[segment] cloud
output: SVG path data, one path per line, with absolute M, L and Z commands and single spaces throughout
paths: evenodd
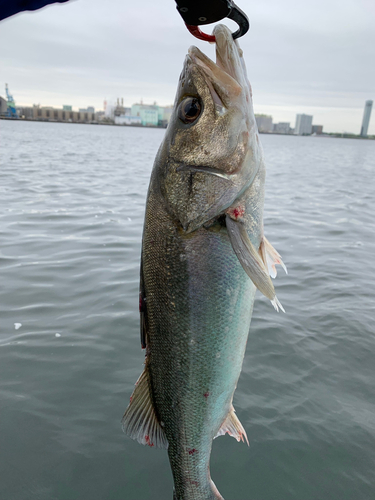
M 0 45 L 7 48 L 0 53 L 0 86 L 8 82 L 17 103 L 61 106 L 66 103 L 82 107 L 93 105 L 101 109 L 103 100 L 122 97 L 128 105 L 142 98 L 149 103 L 155 100 L 162 104 L 173 102 L 176 84 L 188 46 L 195 44 L 214 58 L 214 48 L 207 43 L 196 40 L 187 32 L 172 0 L 141 0 L 137 3 L 120 0 L 78 0 L 59 5 L 54 5 L 33 13 L 22 13 L 0 23 Z M 310 3 L 287 0 L 283 2 L 273 0 L 256 4 L 248 0 L 238 0 L 238 4 L 250 17 L 251 31 L 239 41 L 244 51 L 253 90 L 256 109 L 275 109 L 275 115 L 287 118 L 297 110 L 330 110 L 321 115 L 332 130 L 358 132 L 365 99 L 374 98 L 375 65 L 371 64 L 374 59 L 375 33 L 372 22 L 375 12 L 373 1 L 364 0 L 354 1 L 320 0 Z M 371 125 L 370 133 L 375 133 L 375 125 Z

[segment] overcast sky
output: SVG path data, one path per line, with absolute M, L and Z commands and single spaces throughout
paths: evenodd
M 186 30 L 173 0 L 72 0 L 64 4 L 54 4 L 39 11 L 22 13 L 0 22 L 0 95 L 4 96 L 4 86 L 7 82 L 17 105 L 31 105 L 35 103 L 60 107 L 64 104 L 72 104 L 75 108 L 91 106 L 102 110 L 104 98 L 110 101 L 122 96 L 127 106 L 142 99 L 147 103 L 169 104 L 173 102 L 177 82 L 188 47 L 194 44 L 214 58 L 214 46 L 196 39 Z M 313 124 L 323 124 L 325 131 L 353 132 L 359 134 L 365 100 L 375 98 L 375 0 L 365 0 L 237 0 L 237 4 L 249 15 L 251 25 L 250 32 L 239 40 L 244 52 L 253 91 L 255 112 L 271 114 L 275 122 L 288 121 L 294 126 L 296 113 L 313 114 Z M 375 135 L 375 109 L 368 132 Z M 235 24 L 228 20 L 227 25 L 234 28 Z

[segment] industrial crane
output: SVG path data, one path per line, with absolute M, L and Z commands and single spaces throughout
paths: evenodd
M 5 88 L 7 100 L 7 111 L 6 116 L 10 118 L 19 118 L 18 114 L 16 109 L 14 100 L 11 94 L 9 93 L 8 84 L 5 84 Z

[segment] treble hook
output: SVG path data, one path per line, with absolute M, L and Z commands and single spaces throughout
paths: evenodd
M 215 42 L 215 36 L 206 34 L 200 30 L 199 25 L 210 24 L 221 20 L 225 18 L 231 19 L 237 23 L 240 28 L 232 34 L 234 40 L 244 35 L 249 29 L 249 20 L 245 13 L 235 4 L 233 0 L 175 0 L 177 4 L 177 9 L 185 22 L 187 28 L 195 37 L 205 41 Z

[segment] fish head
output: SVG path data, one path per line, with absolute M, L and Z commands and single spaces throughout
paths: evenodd
M 185 61 L 179 82 L 173 111 L 159 155 L 160 186 L 168 208 L 186 231 L 191 232 L 202 226 L 206 222 L 221 215 L 250 185 L 258 170 L 263 158 L 252 103 L 251 88 L 247 78 L 242 52 L 237 41 L 233 40 L 230 30 L 225 25 L 218 25 L 213 32 L 216 38 L 216 64 L 196 47 L 191 47 Z

